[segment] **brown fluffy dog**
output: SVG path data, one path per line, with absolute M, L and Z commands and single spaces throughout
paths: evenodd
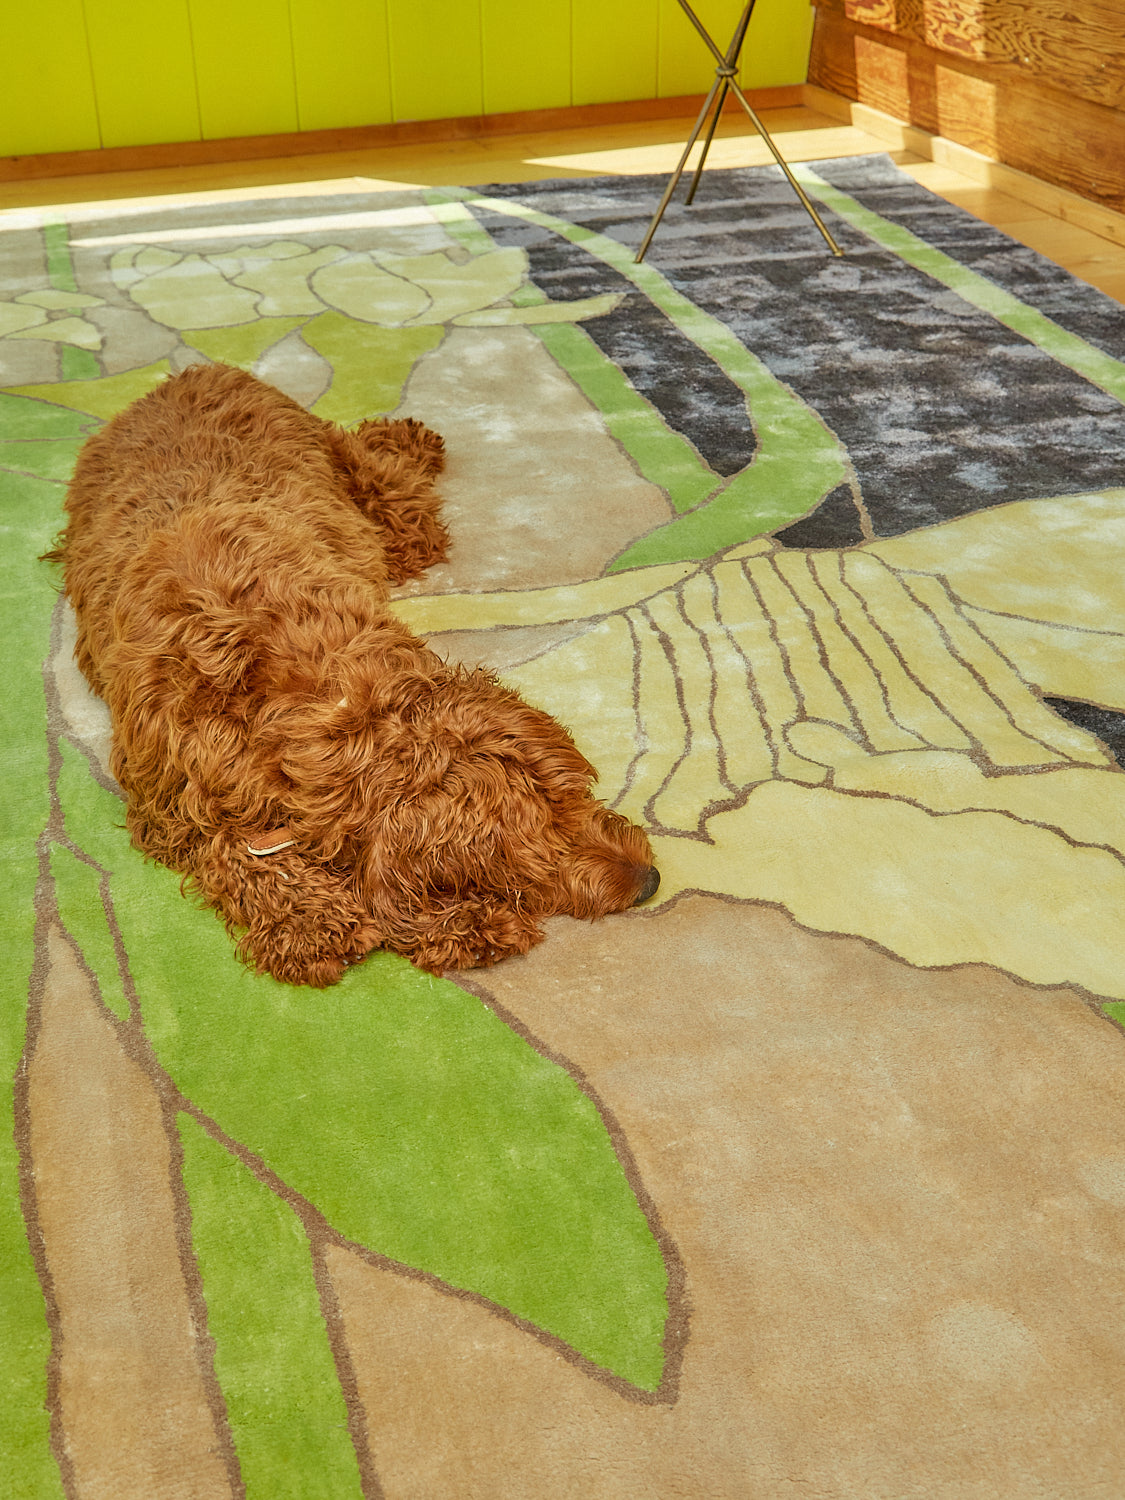
M 67 497 L 69 521 L 56 551 L 78 619 L 77 659 L 91 686 L 110 706 L 114 735 L 113 770 L 128 799 L 128 825 L 135 845 L 183 875 L 224 917 L 248 963 L 285 981 L 325 986 L 375 946 L 387 947 L 433 973 L 524 952 L 541 938 L 540 920 L 558 912 L 590 919 L 627 908 L 652 893 L 658 880 L 645 834 L 590 796 L 594 772 L 562 727 L 485 673 L 447 666 L 389 613 L 386 589 L 443 558 L 447 542 L 432 481 L 443 465 L 442 440 L 414 421 L 374 421 L 347 432 L 311 415 L 283 394 L 237 369 L 194 366 L 127 408 L 84 446 Z

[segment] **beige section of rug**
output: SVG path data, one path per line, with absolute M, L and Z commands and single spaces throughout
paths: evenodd
M 60 1461 L 73 1493 L 85 1500 L 132 1500 L 147 1495 L 165 1500 L 219 1500 L 230 1495 L 229 1441 L 210 1365 L 210 1352 L 197 1337 L 201 1308 L 192 1306 L 184 1273 L 187 1227 L 178 1220 L 171 1186 L 173 1166 L 159 1099 L 148 1076 L 123 1048 L 67 938 L 55 927 L 28 1080 L 29 1141 L 35 1164 L 34 1197 L 42 1266 L 51 1291 L 54 1356 L 53 1404 L 61 1420 Z
M 642 479 L 587 400 L 528 329 L 514 328 L 451 330 L 436 356 L 422 359 L 409 380 L 399 414 L 415 417 L 443 434 L 449 463 L 441 484 L 445 520 L 454 539 L 449 562 L 433 569 L 405 593 L 476 592 L 569 583 L 599 576 L 610 559 L 638 535 L 668 520 L 672 514 L 664 491 Z
M 934 1500 L 1110 1500 L 1125 1473 L 1125 1295 L 1122 1291 L 1125 1059 L 1120 1033 L 1071 990 L 1035 990 L 981 966 L 920 973 L 857 940 L 808 933 L 777 910 L 692 897 L 661 913 L 588 929 L 560 919 L 542 948 L 485 976 L 494 999 L 579 1069 L 624 1131 L 644 1182 L 685 1262 L 692 1318 L 675 1405 L 636 1405 L 483 1309 L 333 1251 L 330 1257 L 386 1500 L 570 1500 L 868 1500 L 874 1496 Z

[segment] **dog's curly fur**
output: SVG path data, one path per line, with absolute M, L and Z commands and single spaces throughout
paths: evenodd
M 113 419 L 82 449 L 67 498 L 68 523 L 55 550 L 78 621 L 77 662 L 113 715 L 113 771 L 128 798 L 127 824 L 137 847 L 177 871 L 222 914 L 248 963 L 287 982 L 326 986 L 375 946 L 391 949 L 431 972 L 492 962 L 540 940 L 542 918 L 560 912 L 590 919 L 627 908 L 652 892 L 657 878 L 644 832 L 592 798 L 593 771 L 564 729 L 485 673 L 448 666 L 389 613 L 387 590 L 444 557 L 447 541 L 433 484 L 444 462 L 442 439 L 413 420 L 375 420 L 348 432 L 324 421 L 247 373 L 220 365 L 200 365 L 174 376 Z

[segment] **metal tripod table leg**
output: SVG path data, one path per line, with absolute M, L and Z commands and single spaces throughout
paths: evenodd
M 718 96 L 701 153 L 692 181 L 685 199 L 687 206 L 692 203 L 701 178 L 707 157 L 729 90 L 729 79 L 723 77 Z
M 794 192 L 834 255 L 842 256 L 843 252 L 777 148 L 764 124 L 751 106 L 735 80 L 739 58 L 756 0 L 748 0 L 725 55 L 720 51 L 687 0 L 677 1 L 717 61 L 715 77 L 677 167 L 668 184 L 635 258 L 636 263 L 642 261 L 682 175 L 691 151 L 714 105 L 707 134 L 686 200 L 689 205 L 694 198 L 728 91 L 733 93 L 783 172 Z
M 705 123 L 713 102 L 720 89 L 720 81 L 717 73 L 699 116 L 685 146 L 678 164 L 666 187 L 658 208 L 635 259 L 637 263 L 642 260 L 685 168 L 688 157 Z

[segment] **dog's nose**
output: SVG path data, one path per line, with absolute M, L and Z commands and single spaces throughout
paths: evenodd
M 651 898 L 659 888 L 660 882 L 660 876 L 658 870 L 654 867 L 650 867 L 645 877 L 644 883 L 633 905 L 639 905 Z

